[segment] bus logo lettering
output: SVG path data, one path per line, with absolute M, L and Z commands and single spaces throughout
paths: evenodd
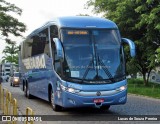
M 39 56 L 38 56 L 25 59 L 22 60 L 27 70 L 28 69 L 35 69 L 46 68 L 45 55 L 44 54 Z

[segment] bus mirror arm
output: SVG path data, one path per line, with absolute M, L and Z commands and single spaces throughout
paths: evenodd
M 122 38 L 122 42 L 125 43 L 127 43 L 129 45 L 130 49 L 130 53 L 131 57 L 134 57 L 136 54 L 135 50 L 135 46 L 134 42 L 129 39 L 125 38 Z
M 64 59 L 64 53 L 63 48 L 61 42 L 58 38 L 53 38 L 53 40 L 55 44 L 57 55 L 58 59 L 63 61 Z

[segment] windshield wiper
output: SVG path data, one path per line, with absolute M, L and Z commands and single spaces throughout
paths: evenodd
M 72 79 L 73 83 L 75 81 L 79 81 L 77 82 L 81 83 L 85 82 L 88 83 L 88 80 L 85 79 L 87 75 L 91 68 L 93 61 L 94 58 L 92 58 L 89 63 L 86 70 L 85 70 L 84 74 L 82 78 L 72 77 L 65 77 L 64 76 L 65 80 L 71 81 Z M 93 67 L 94 69 L 94 66 Z M 85 80 L 86 81 L 84 81 L 84 80 Z
M 98 54 L 98 65 L 102 65 L 101 66 L 105 73 L 108 77 L 109 79 L 107 80 L 111 80 L 109 81 L 114 82 L 114 79 L 112 75 L 109 71 L 107 67 L 106 67 L 104 63 L 100 58 Z M 92 59 L 87 67 L 86 71 L 85 72 L 81 81 L 82 82 L 84 82 L 84 80 L 86 77 L 91 68 L 93 61 L 93 57 Z
M 93 62 L 93 58 L 92 57 L 91 61 L 90 61 L 88 66 L 87 67 L 86 71 L 85 71 L 81 81 L 83 82 L 91 68 L 91 66 Z
M 114 79 L 112 75 L 108 69 L 105 65 L 103 61 L 100 59 L 99 54 L 98 57 L 98 64 L 101 65 L 102 68 L 107 76 L 108 76 L 109 80 L 112 80 L 110 81 L 114 82 Z

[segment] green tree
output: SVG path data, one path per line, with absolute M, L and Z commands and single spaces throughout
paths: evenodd
M 103 12 L 105 17 L 116 22 L 116 23 L 120 29 L 122 35 L 131 39 L 136 42 L 136 57 L 132 59 L 126 59 L 129 60 L 130 64 L 134 65 L 136 69 L 137 69 L 142 73 L 144 81 L 144 85 L 148 84 L 149 75 L 152 69 L 156 66 L 155 59 L 155 51 L 158 47 L 158 45 L 160 41 L 160 19 L 158 15 L 160 12 L 160 1 L 156 0 L 122 0 L 124 1 L 116 0 L 89 0 L 87 3 L 88 6 L 92 6 L 94 7 L 94 11 L 95 13 L 99 13 Z M 127 46 L 125 49 L 128 50 Z
M 18 54 L 19 48 L 20 47 L 16 46 L 16 44 L 8 44 L 8 46 L 6 46 L 2 53 L 4 53 L 4 56 L 2 58 L 2 62 L 6 62 L 4 61 L 9 62 L 13 63 L 18 64 Z
M 18 64 L 18 55 L 14 56 L 7 55 L 9 56 L 3 56 L 2 59 L 2 63 L 6 62 L 10 62 L 13 63 Z
M 4 0 L 0 0 L 0 36 L 1 34 L 0 38 L 3 39 L 5 39 L 7 43 L 14 42 L 9 38 L 8 38 L 10 34 L 14 35 L 15 36 L 22 36 L 22 34 L 20 33 L 25 32 L 26 28 L 25 24 L 24 24 L 17 19 L 10 15 L 10 13 L 13 13 L 20 16 L 22 12 L 22 10 L 14 5 L 14 4 L 9 3 Z
M 127 75 L 132 75 L 130 76 L 136 78 L 137 77 L 137 73 L 140 71 L 136 68 L 135 69 L 135 64 L 134 66 L 132 61 L 133 60 L 129 61 L 126 63 L 126 67 Z

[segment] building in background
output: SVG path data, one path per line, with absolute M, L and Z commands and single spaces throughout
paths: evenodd
M 4 63 L 0 64 L 0 74 L 3 80 L 4 81 L 8 81 L 10 74 L 11 76 L 14 72 L 18 71 L 18 65 L 17 64 L 6 62 L 8 63 Z

